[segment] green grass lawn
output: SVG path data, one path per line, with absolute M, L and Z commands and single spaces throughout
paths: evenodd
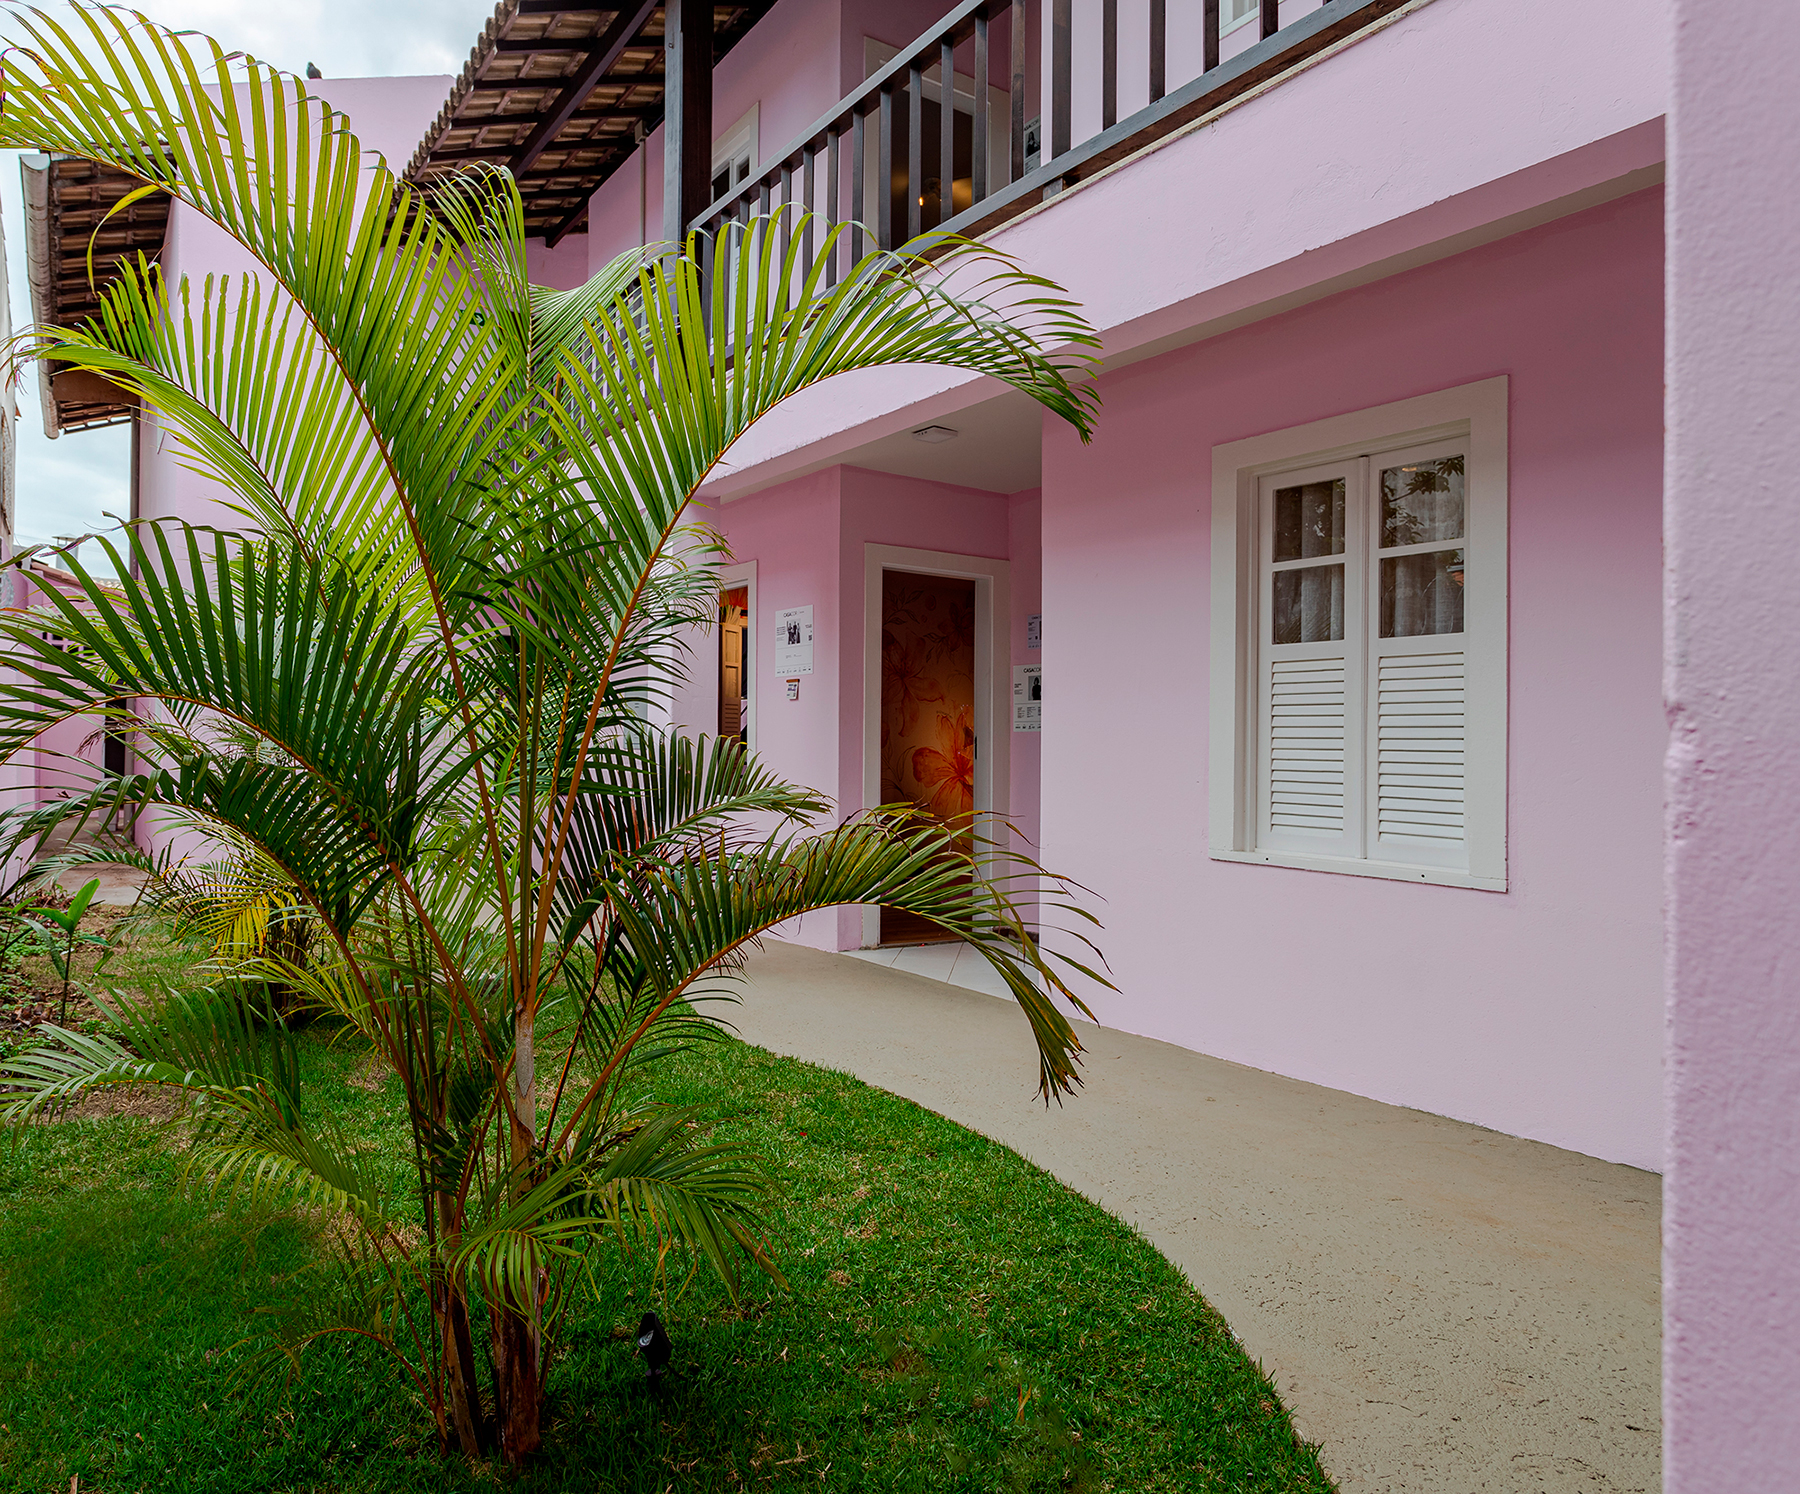
M 39 1126 L 0 1152 L 0 1489 L 63 1494 L 78 1475 L 80 1491 L 446 1491 L 506 1486 L 528 1491 L 839 1490 L 1329 1490 L 1313 1450 L 1297 1440 L 1276 1395 L 1201 1296 L 1141 1237 L 1002 1146 L 848 1077 L 730 1042 L 671 1061 L 657 1080 L 662 1096 L 716 1115 L 718 1135 L 751 1140 L 784 1184 L 773 1233 L 788 1292 L 756 1276 L 738 1306 L 707 1273 L 686 1284 L 679 1264 L 659 1286 L 653 1258 L 597 1247 L 552 1368 L 544 1453 L 526 1475 L 438 1457 L 427 1417 L 383 1358 L 337 1341 L 314 1350 L 293 1387 L 244 1393 L 231 1378 L 264 1309 L 317 1289 L 315 1240 L 304 1220 L 222 1206 L 181 1183 L 181 1131 L 130 1116 Z M 358 1137 L 387 1150 L 402 1134 L 396 1083 L 363 1089 L 360 1058 L 315 1027 L 304 1045 L 320 1097 Z M 671 1383 L 659 1394 L 648 1390 L 629 1335 L 647 1306 L 663 1312 L 676 1347 Z

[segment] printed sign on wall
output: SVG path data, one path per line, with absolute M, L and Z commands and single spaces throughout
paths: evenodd
M 1013 698 L 1013 727 L 1015 731 L 1037 732 L 1041 730 L 1041 665 L 1019 665 L 1014 667 Z
M 810 675 L 813 671 L 814 607 L 809 605 L 777 611 L 776 616 L 775 639 L 775 674 L 780 677 Z
M 1027 637 L 1026 646 L 1028 650 L 1041 650 L 1041 614 L 1029 614 L 1027 618 Z

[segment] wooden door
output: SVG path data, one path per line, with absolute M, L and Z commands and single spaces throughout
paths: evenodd
M 721 737 L 736 737 L 742 741 L 748 741 L 748 700 L 750 687 L 749 650 L 748 587 L 741 586 L 725 590 L 721 595 L 720 618 L 719 701 L 717 734 Z
M 882 802 L 912 802 L 940 819 L 968 830 L 974 810 L 974 772 L 977 747 L 974 729 L 975 581 L 894 570 L 883 572 L 881 660 L 882 670 L 880 745 Z M 881 943 L 941 942 L 954 937 L 919 917 L 884 907 L 881 911 Z

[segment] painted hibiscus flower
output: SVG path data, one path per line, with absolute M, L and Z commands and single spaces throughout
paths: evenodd
M 937 747 L 919 747 L 912 754 L 912 772 L 924 793 L 924 806 L 941 819 L 953 820 L 969 816 L 973 809 L 974 735 L 968 707 L 958 707 L 954 716 L 937 713 Z
M 922 705 L 943 700 L 942 686 L 934 674 L 930 673 L 919 649 L 913 643 L 900 641 L 886 633 L 882 655 L 883 735 L 885 740 L 890 720 L 896 722 L 902 736 L 910 733 L 918 720 Z

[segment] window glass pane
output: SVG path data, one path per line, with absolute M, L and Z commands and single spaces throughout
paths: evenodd
M 1344 637 L 1344 565 L 1334 564 L 1273 572 L 1273 613 L 1272 642 L 1276 644 L 1307 643 L 1340 640 Z
M 1343 553 L 1345 541 L 1345 483 L 1339 479 L 1280 489 L 1275 494 L 1273 561 L 1284 561 Z
M 1457 454 L 1434 461 L 1384 469 L 1381 474 L 1381 546 L 1385 548 L 1463 538 L 1465 505 L 1464 456 Z
M 1420 553 L 1381 560 L 1380 566 L 1380 635 L 1385 638 L 1461 633 L 1464 629 L 1464 549 Z

